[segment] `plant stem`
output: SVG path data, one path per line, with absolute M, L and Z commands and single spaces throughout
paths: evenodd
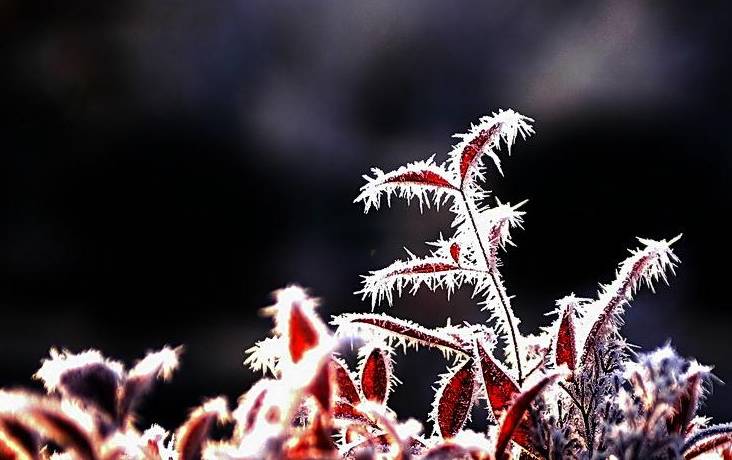
M 523 374 L 517 336 L 516 328 L 513 322 L 510 308 L 508 298 L 503 287 L 498 278 L 497 269 L 491 269 L 489 258 L 474 217 L 473 212 L 465 192 L 461 188 L 460 193 L 465 206 L 486 264 L 486 267 L 490 275 L 493 284 L 505 314 L 514 351 L 518 375 L 518 384 L 522 386 L 523 380 Z
M 592 433 L 595 431 L 591 427 L 589 416 L 589 412 L 585 409 L 583 404 L 577 398 L 566 386 L 563 382 L 558 382 L 558 386 L 564 390 L 569 396 L 572 401 L 579 411 L 584 425 L 585 431 L 585 442 L 591 457 L 594 450 L 594 445 Z

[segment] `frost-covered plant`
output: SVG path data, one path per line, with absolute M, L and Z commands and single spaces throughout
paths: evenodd
M 523 223 L 521 207 L 492 200 L 482 186 L 491 165 L 501 174 L 500 150 L 533 133 L 532 120 L 508 109 L 482 118 L 453 148 L 443 164 L 431 159 L 409 164 L 389 173 L 374 169 L 356 199 L 368 210 L 395 196 L 419 203 L 420 208 L 446 206 L 454 216 L 451 236 L 429 244 L 434 248 L 422 258 L 412 254 L 364 277 L 360 295 L 371 300 L 372 309 L 383 303 L 390 304 L 407 289 L 414 294 L 421 286 L 450 293 L 468 283 L 488 316 L 486 324 L 449 324 L 434 329 L 381 313 L 349 313 L 332 318 L 332 333 L 316 312 L 317 302 L 301 288 L 292 286 L 276 292 L 276 304 L 264 310 L 276 322 L 272 335 L 248 349 L 245 364 L 265 375 L 243 395 L 231 413 L 224 398 L 212 399 L 196 410 L 173 435 L 157 425 L 140 431 L 133 411 L 158 377 L 167 378 L 177 366 L 180 350 L 167 348 L 147 356 L 129 371 L 92 350 L 79 354 L 53 351 L 36 375 L 49 391 L 47 396 L 14 389 L 0 392 L 0 459 L 74 458 L 113 459 L 402 459 L 615 458 L 619 459 L 732 458 L 732 424 L 713 425 L 696 414 L 712 377 L 710 368 L 678 356 L 668 345 L 647 355 L 634 356 L 619 332 L 623 312 L 638 288 L 665 279 L 678 261 L 671 248 L 678 238 L 657 241 L 639 238 L 640 246 L 620 265 L 614 281 L 602 286 L 596 300 L 568 296 L 555 302 L 554 321 L 535 335 L 522 334 L 501 275 L 499 253 L 512 243 L 510 231 Z M 428 435 L 419 421 L 401 419 L 388 405 L 396 383 L 393 362 L 397 350 L 421 346 L 439 350 L 449 362 L 448 371 L 439 378 L 429 419 L 433 429 Z M 469 428 L 471 408 L 485 402 L 490 417 L 487 429 L 479 433 Z M 338 352 L 343 343 L 360 343 L 355 372 Z M 230 426 L 229 434 L 212 441 L 212 429 L 218 421 Z
M 135 411 L 143 396 L 150 392 L 157 379 L 169 379 L 178 364 L 180 350 L 166 347 L 159 351 L 150 353 L 127 372 L 122 363 L 105 359 L 99 352 L 92 350 L 77 354 L 52 350 L 50 359 L 44 360 L 35 377 L 43 382 L 49 395 L 41 395 L 22 390 L 0 390 L 0 459 L 37 459 L 41 458 L 64 459 L 155 459 L 166 460 L 199 458 L 202 445 L 212 424 L 218 419 L 225 419 L 228 413 L 225 401 L 221 398 L 212 400 L 195 410 L 174 435 L 156 424 L 141 432 L 136 426 Z

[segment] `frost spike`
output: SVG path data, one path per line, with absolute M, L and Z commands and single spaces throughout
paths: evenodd
M 509 458 L 506 451 L 514 435 L 522 423 L 524 416 L 530 405 L 543 389 L 557 379 L 560 374 L 545 375 L 535 384 L 527 390 L 521 393 L 513 402 L 505 414 L 501 424 L 496 443 L 495 456 L 497 460 L 503 460 Z M 523 438 L 518 444 L 531 452 L 532 448 Z
M 475 372 L 472 360 L 468 359 L 451 375 L 447 378 L 437 392 L 436 397 L 437 404 L 434 418 L 439 435 L 444 439 L 453 438 L 463 427 L 467 420 L 474 402 Z
M 275 377 L 279 371 L 280 360 L 288 353 L 287 348 L 287 344 L 282 336 L 277 335 L 272 337 L 267 337 L 258 341 L 251 347 L 245 350 L 245 354 L 250 355 L 245 358 L 243 364 L 256 372 L 261 371 L 264 377 L 268 371 Z
M 498 362 L 483 345 L 482 341 L 476 338 L 474 341 L 474 349 L 475 359 L 479 364 L 484 388 L 486 392 L 486 397 L 490 405 L 491 410 L 494 417 L 498 418 L 503 411 L 508 407 L 513 399 L 520 391 L 520 389 L 516 382 L 510 377 L 508 373 Z

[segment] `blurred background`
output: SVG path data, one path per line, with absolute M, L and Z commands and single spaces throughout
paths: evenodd
M 670 340 L 680 353 L 713 365 L 720 379 L 732 382 L 729 216 L 732 209 L 730 137 L 730 2 L 675 6 L 671 2 L 629 1 L 583 3 L 507 1 L 453 3 L 431 0 L 390 2 L 180 1 L 76 2 L 0 0 L 0 83 L 2 196 L 0 386 L 40 385 L 29 378 L 52 345 L 78 351 L 92 346 L 129 363 L 162 344 L 186 345 L 181 372 L 151 396 L 140 421 L 175 426 L 201 398 L 223 394 L 235 399 L 258 377 L 242 366 L 244 350 L 270 330 L 270 321 L 256 313 L 271 303 L 270 291 L 296 281 L 323 299 L 324 315 L 371 308 L 352 293 L 359 289 L 359 275 L 404 255 L 404 245 L 418 253 L 447 226 L 451 216 L 399 205 L 367 216 L 352 201 L 371 165 L 388 169 L 436 153 L 439 161 L 450 148 L 453 134 L 492 110 L 510 107 L 536 119 L 536 136 L 515 146 L 512 158 L 504 160 L 505 179 L 491 174 L 489 188 L 504 201 L 528 199 L 525 229 L 504 259 L 504 276 L 526 334 L 548 323 L 554 300 L 570 293 L 593 297 L 600 282 L 608 282 L 638 236 L 667 239 L 683 231 L 676 253 L 684 260 L 670 286 L 641 292 L 627 314 L 624 332 L 631 342 L 649 350 Z M 392 404 L 404 415 L 425 418 L 433 384 L 447 363 L 431 352 L 398 357 L 401 380 Z M 389 313 L 433 325 L 485 318 L 465 291 L 448 304 L 444 292 L 401 298 Z M 722 421 L 732 419 L 732 387 L 717 385 L 704 412 Z

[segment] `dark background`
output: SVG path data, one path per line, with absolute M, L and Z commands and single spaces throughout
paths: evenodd
M 154 394 L 143 410 L 142 422 L 160 421 L 171 429 L 202 398 L 223 393 L 235 399 L 256 377 L 242 366 L 243 351 L 271 327 L 256 311 L 271 302 L 270 291 L 298 281 L 324 300 L 324 314 L 369 309 L 355 295 L 361 274 L 403 255 L 402 245 L 422 252 L 422 242 L 445 230 L 450 216 L 401 206 L 365 216 L 352 201 L 369 166 L 388 168 L 450 150 L 451 136 L 491 110 L 510 107 L 535 118 L 537 135 L 515 147 L 513 156 L 504 162 L 505 179 L 492 176 L 490 188 L 511 203 L 528 197 L 526 227 L 505 259 L 504 273 L 525 333 L 544 325 L 554 300 L 571 292 L 592 297 L 599 282 L 608 282 L 636 236 L 666 238 L 685 233 L 676 250 L 683 261 L 670 287 L 660 285 L 655 296 L 644 290 L 626 315 L 628 340 L 650 350 L 670 339 L 681 353 L 714 365 L 720 379 L 732 381 L 729 216 L 731 208 L 729 2 L 691 2 L 685 7 L 665 2 L 476 2 L 412 1 L 324 2 L 222 1 L 39 2 L 0 0 L 0 83 L 2 196 L 0 386 L 27 384 L 50 347 L 100 348 L 108 355 L 131 363 L 150 349 L 168 344 L 187 346 L 180 374 Z M 393 405 L 405 415 L 424 417 L 429 409 L 430 387 L 446 364 L 428 351 L 399 359 L 400 386 Z M 484 318 L 464 292 L 448 305 L 443 294 L 423 293 L 400 300 L 390 313 L 431 324 Z M 732 388 L 718 385 L 705 412 L 721 421 L 732 418 Z

